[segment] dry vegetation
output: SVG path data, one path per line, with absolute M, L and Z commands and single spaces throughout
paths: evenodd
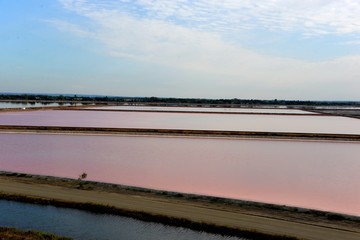
M 25 231 L 13 228 L 1 227 L 0 228 L 0 240 L 71 240 L 71 238 L 62 237 L 52 234 L 45 233 L 37 231 Z

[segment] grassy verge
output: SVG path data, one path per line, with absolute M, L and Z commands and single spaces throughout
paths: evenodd
M 13 228 L 4 227 L 0 227 L 0 239 L 3 240 L 71 240 L 71 238 L 63 237 L 58 236 L 53 234 L 45 233 L 38 231 L 29 230 L 31 231 L 25 231 Z

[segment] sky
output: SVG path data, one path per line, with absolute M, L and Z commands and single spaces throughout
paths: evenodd
M 131 96 L 199 98 L 278 99 L 301 100 L 329 100 L 360 101 L 360 1 L 354 0 L 154 0 L 0 0 L 0 92 L 80 94 L 95 94 L 117 96 Z

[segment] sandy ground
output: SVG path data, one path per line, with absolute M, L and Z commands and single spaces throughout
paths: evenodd
M 122 209 L 140 211 L 180 218 L 189 219 L 193 221 L 205 222 L 242 229 L 255 230 L 266 233 L 294 236 L 305 239 L 323 240 L 336 239 L 349 240 L 353 239 L 360 240 L 360 229 L 338 228 L 321 226 L 317 226 L 316 222 L 309 224 L 287 221 L 269 217 L 258 216 L 239 212 L 232 207 L 221 206 L 214 204 L 198 204 L 186 201 L 162 198 L 148 197 L 144 195 L 114 193 L 92 190 L 92 191 L 67 188 L 67 187 L 19 181 L 13 178 L 0 177 L 0 192 L 8 194 L 16 194 L 75 202 L 88 202 L 113 206 Z

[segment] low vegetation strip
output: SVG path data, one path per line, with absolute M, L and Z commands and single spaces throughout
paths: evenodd
M 268 132 L 246 131 L 233 131 L 211 130 L 197 130 L 175 129 L 159 129 L 127 128 L 121 128 L 75 127 L 53 126 L 31 126 L 9 125 L 0 125 L 0 132 L 12 131 L 25 132 L 49 132 L 70 133 L 113 134 L 132 134 L 155 135 L 192 136 L 217 137 L 237 137 L 266 138 L 289 139 L 298 139 L 321 140 L 357 141 L 360 141 L 360 134 L 342 134 L 320 133 L 307 133 L 285 132 Z
M 0 227 L 0 240 L 71 240 L 71 238 L 63 237 L 58 236 L 53 234 L 45 233 L 39 231 L 29 230 L 31 231 L 26 231 L 13 228 L 4 227 Z

